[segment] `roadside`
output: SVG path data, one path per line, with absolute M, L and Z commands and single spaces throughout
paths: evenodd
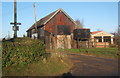
M 86 48 L 84 49 L 66 49 L 66 52 L 74 53 L 83 54 L 81 55 L 93 56 L 106 58 L 113 59 L 120 57 L 118 55 L 118 48 Z
M 93 56 L 83 55 L 76 53 L 67 53 L 67 54 L 71 60 L 74 64 L 74 65 L 70 72 L 72 76 L 118 76 L 118 59 L 111 59 L 99 57 Z
M 44 44 L 39 40 L 35 39 L 25 38 L 15 38 L 17 39 L 13 39 L 6 41 L 4 41 L 2 47 L 3 48 L 2 51 L 2 76 L 55 76 L 59 74 L 61 74 L 65 72 L 69 71 L 69 69 L 73 66 L 69 64 L 71 64 L 71 63 L 66 55 L 63 53 L 51 51 L 51 52 L 45 50 Z
M 63 74 L 64 72 L 68 72 L 69 70 L 72 66 L 71 61 L 70 63 L 70 59 L 68 59 L 68 57 L 62 53 L 63 54 L 59 54 L 59 52 L 55 53 L 53 52 L 51 56 L 46 59 L 41 59 L 40 57 L 40 60 L 36 62 L 34 62 L 30 64 L 22 66 L 21 65 L 11 66 L 3 68 L 3 76 L 56 76 L 60 74 Z

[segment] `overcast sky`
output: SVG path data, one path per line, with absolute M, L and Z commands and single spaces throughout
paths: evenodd
M 114 32 L 117 30 L 118 24 L 118 3 L 116 2 L 38 2 L 36 3 L 37 9 L 37 20 L 38 20 L 54 11 L 60 8 L 62 8 L 73 20 L 78 19 L 79 19 L 84 22 L 83 23 L 85 28 L 90 28 L 92 32 L 93 31 L 102 30 L 109 33 Z M 22 25 L 18 27 L 20 28 L 18 34 L 18 36 L 23 36 L 23 34 L 26 34 L 26 30 L 34 23 L 34 10 L 33 6 L 34 2 L 18 2 L 17 9 L 18 14 L 17 16 L 18 22 L 22 23 Z M 4 37 L 8 34 L 8 30 L 9 31 L 12 38 L 13 35 L 12 25 L 9 23 L 14 21 L 13 16 L 13 2 L 2 2 L 2 32 L 2 37 Z

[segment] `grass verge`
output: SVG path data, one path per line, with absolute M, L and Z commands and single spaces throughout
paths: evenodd
M 116 48 L 91 48 L 87 49 L 67 49 L 64 51 L 69 52 L 78 53 L 82 54 L 93 55 L 101 57 L 112 58 L 118 58 L 117 53 L 118 55 L 118 49 Z
M 45 49 L 44 45 L 40 40 L 27 38 L 15 38 L 17 39 L 13 39 L 6 41 L 4 41 L 2 47 L 2 75 L 5 76 L 55 76 L 68 72 L 69 70 L 72 66 L 72 64 L 64 53 L 61 54 L 61 52 L 53 52 L 47 53 Z
M 3 76 L 58 76 L 69 71 L 69 70 L 72 66 L 72 64 L 69 60 L 66 55 L 60 55 L 59 57 L 59 53 L 53 53 L 51 57 L 48 59 L 47 60 L 43 59 L 42 59 L 37 62 L 36 62 L 23 66 L 18 65 L 20 66 L 11 66 L 3 68 Z

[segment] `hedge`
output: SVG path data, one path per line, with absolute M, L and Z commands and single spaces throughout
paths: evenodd
M 31 63 L 37 61 L 39 61 L 41 56 L 45 54 L 46 53 L 45 51 L 45 47 L 43 43 L 42 41 L 41 43 L 41 41 L 37 39 L 25 38 L 17 38 L 15 39 L 11 39 L 7 41 L 3 41 L 2 44 L 2 67 L 6 67 L 12 65 L 23 65 Z

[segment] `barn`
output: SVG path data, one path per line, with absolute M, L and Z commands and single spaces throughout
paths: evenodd
M 71 48 L 72 46 L 73 32 L 75 28 L 76 24 L 72 18 L 62 9 L 61 8 L 51 13 L 38 21 L 37 22 L 37 34 L 38 32 L 37 36 L 40 40 L 44 41 L 45 45 L 46 43 L 46 48 L 50 49 L 65 48 L 63 49 Z M 35 29 L 35 24 L 33 24 L 27 31 L 27 36 L 32 38 L 35 33 L 36 33 L 35 31 L 36 27 Z

